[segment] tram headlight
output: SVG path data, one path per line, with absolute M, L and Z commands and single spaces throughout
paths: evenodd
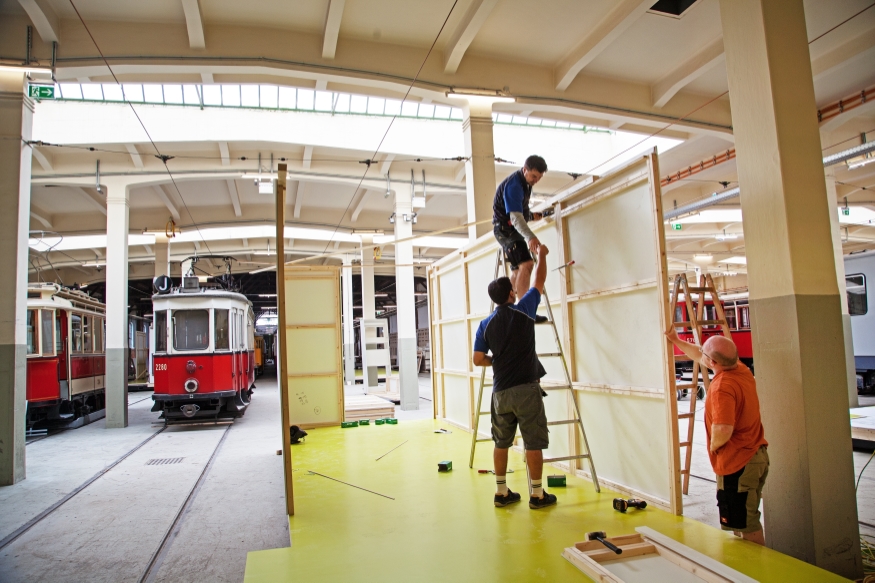
M 193 393 L 197 391 L 199 384 L 197 380 L 198 379 L 190 378 L 184 382 L 184 389 L 189 393 Z

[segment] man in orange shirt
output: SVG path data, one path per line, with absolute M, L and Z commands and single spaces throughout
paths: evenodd
M 722 530 L 732 530 L 738 536 L 761 545 L 765 544 L 759 508 L 763 487 L 768 474 L 769 462 L 760 412 L 755 380 L 749 368 L 739 361 L 735 343 L 723 336 L 713 336 L 705 341 L 701 348 L 679 338 L 673 325 L 665 335 L 688 356 L 714 371 L 705 405 L 705 424 L 711 465 L 717 477 L 717 499 Z

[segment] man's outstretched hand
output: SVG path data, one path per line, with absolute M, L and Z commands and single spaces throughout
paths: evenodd
M 540 244 L 536 252 L 538 257 L 539 263 L 542 259 L 543 261 L 549 253 L 549 250 L 546 245 Z
M 538 250 L 542 245 L 537 237 L 532 237 L 528 242 L 528 247 L 532 255 L 534 256 L 538 255 Z

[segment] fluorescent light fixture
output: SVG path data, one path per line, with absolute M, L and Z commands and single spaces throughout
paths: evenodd
M 203 275 L 197 275 L 199 283 L 204 283 L 208 282 L 209 276 Z
M 694 261 L 699 262 L 709 262 L 713 261 L 713 255 L 709 254 L 694 254 L 693 259 Z
M 713 209 L 703 210 L 693 215 L 673 220 L 674 223 L 688 224 L 703 223 L 734 223 L 742 221 L 742 211 L 739 207 L 738 209 Z
M 415 292 L 414 296 L 426 296 L 428 295 L 427 292 Z
M 398 307 L 394 304 L 385 304 L 381 307 L 388 308 L 395 308 Z
M 103 267 L 107 264 L 104 260 L 103 262 L 98 261 L 94 261 L 92 262 L 86 262 L 81 265 L 84 267 Z
M 351 234 L 354 235 L 383 235 L 385 231 L 381 230 L 353 230 Z
M 50 75 L 52 74 L 52 69 L 45 67 L 23 66 L 0 65 L 0 72 L 13 72 L 32 73 Z
M 724 259 L 719 262 L 723 263 L 732 264 L 746 265 L 747 261 L 745 256 L 734 256 L 736 257 L 731 257 L 727 259 Z
M 389 294 L 387 293 L 377 292 L 379 293 L 374 293 L 374 297 L 388 297 Z
M 245 179 L 266 180 L 278 180 L 278 173 L 252 173 L 248 172 L 242 174 L 241 177 Z
M 275 194 L 275 182 L 272 180 L 257 180 L 258 194 Z
M 867 165 L 875 161 L 875 157 L 868 157 L 853 163 L 849 160 L 847 163 L 848 167 L 848 170 L 853 170 Z
M 454 88 L 446 93 L 447 98 L 462 99 L 470 101 L 486 101 L 494 103 L 511 103 L 515 102 L 515 98 L 507 95 L 500 91 L 496 90 L 470 89 Z
M 276 298 L 277 296 L 277 294 L 258 294 L 258 297 L 265 298 Z

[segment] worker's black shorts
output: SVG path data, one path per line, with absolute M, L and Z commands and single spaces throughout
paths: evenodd
M 511 270 L 517 270 L 520 264 L 533 261 L 533 259 L 523 236 L 512 227 L 503 227 L 500 225 L 494 225 L 494 234 L 500 246 L 502 247 L 506 261 L 511 262 Z
M 493 393 L 491 404 L 492 435 L 495 446 L 500 449 L 508 448 L 513 444 L 518 424 L 527 450 L 542 450 L 547 448 L 549 444 L 548 429 L 541 386 L 538 382 L 534 382 L 516 386 Z
M 721 528 L 725 530 L 746 533 L 756 532 L 762 530 L 761 515 L 759 509 L 762 492 L 769 468 L 769 460 L 766 446 L 761 446 L 750 461 L 740 471 L 724 476 L 717 476 L 717 499 Z

